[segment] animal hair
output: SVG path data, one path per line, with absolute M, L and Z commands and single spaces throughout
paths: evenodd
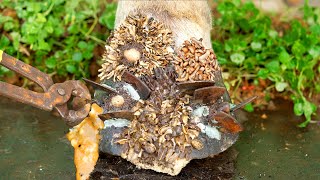
M 115 26 L 118 27 L 125 19 L 130 13 L 138 13 L 147 15 L 152 17 L 161 22 L 166 26 L 172 30 L 174 38 L 176 43 L 175 45 L 179 48 L 185 40 L 189 40 L 192 36 L 198 39 L 203 38 L 203 43 L 206 48 L 211 48 L 210 31 L 211 31 L 212 23 L 211 12 L 207 0 L 119 0 L 118 7 L 116 15 L 116 19 Z

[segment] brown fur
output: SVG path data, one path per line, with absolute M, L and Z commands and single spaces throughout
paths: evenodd
M 211 48 L 210 36 L 210 32 L 212 24 L 211 14 L 210 9 L 206 0 L 188 0 L 184 1 L 180 0 L 154 0 L 150 1 L 146 0 L 119 0 L 116 18 L 116 27 L 118 27 L 124 20 L 127 15 L 132 12 L 145 14 L 153 17 L 158 20 L 162 22 L 169 28 L 172 30 L 176 41 L 176 46 L 180 47 L 184 41 L 193 37 L 199 38 L 203 38 L 203 41 L 206 48 Z

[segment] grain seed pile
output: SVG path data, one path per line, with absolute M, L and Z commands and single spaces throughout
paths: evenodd
M 163 24 L 155 20 L 155 19 L 140 15 L 131 15 L 133 16 L 128 16 L 121 26 L 114 31 L 110 36 L 108 41 L 108 45 L 106 45 L 106 51 L 103 57 L 103 61 L 102 68 L 98 71 L 100 72 L 99 76 L 101 80 L 109 79 L 112 77 L 116 80 L 121 80 L 122 73 L 126 70 L 128 70 L 137 76 L 144 75 L 148 75 L 153 73 L 153 69 L 157 67 L 164 67 L 172 60 L 173 54 L 173 48 L 174 42 L 172 38 L 172 32 L 166 28 L 165 28 Z
M 216 55 L 212 49 L 205 49 L 202 43 L 202 39 L 198 40 L 192 37 L 191 40 L 188 40 L 183 43 L 183 46 L 178 53 L 179 53 L 179 58 L 175 58 L 174 64 L 179 77 L 178 77 L 177 81 L 194 81 L 209 80 L 214 81 L 215 77 L 214 72 L 221 70 L 217 61 Z
M 116 139 L 115 142 L 123 145 L 124 149 L 121 156 L 140 167 L 155 170 L 161 172 L 166 172 L 174 176 L 191 158 L 189 157 L 193 148 L 200 150 L 203 148 L 202 142 L 197 138 L 201 130 L 194 123 L 190 122 L 190 114 L 192 110 L 191 106 L 191 96 L 187 94 L 182 94 L 176 82 L 176 75 L 173 67 L 164 69 L 155 69 L 155 76 L 145 76 L 142 78 L 151 90 L 150 97 L 146 100 L 140 100 L 135 107 L 134 116 L 128 128 L 122 133 L 121 137 Z

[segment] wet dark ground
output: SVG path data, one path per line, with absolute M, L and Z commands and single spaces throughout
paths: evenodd
M 73 163 L 73 151 L 71 146 L 65 136 L 68 131 L 68 128 L 61 119 L 57 118 L 49 113 L 32 107 L 10 101 L 0 96 L 0 180 L 41 179 L 75 179 L 75 169 Z
M 92 179 L 108 179 L 112 178 L 131 179 L 244 179 L 320 179 L 320 127 L 316 124 L 304 129 L 295 127 L 301 120 L 293 115 L 290 104 L 286 102 L 275 102 L 279 108 L 275 111 L 267 111 L 251 113 L 240 113 L 239 119 L 244 122 L 245 131 L 241 133 L 238 142 L 231 148 L 225 152 L 212 158 L 191 161 L 178 176 L 173 177 L 147 170 L 138 169 L 127 161 L 120 158 L 106 155 L 101 155 L 98 163 L 92 175 Z M 34 108 L 10 101 L 1 97 L 0 102 L 0 179 L 75 179 L 75 169 L 73 163 L 73 149 L 65 137 L 68 128 L 62 120 L 46 112 Z M 262 114 L 267 115 L 261 119 Z
M 243 117 L 241 119 L 248 120 L 244 123 L 245 131 L 241 133 L 240 138 L 234 147 L 239 153 L 235 163 L 236 171 L 234 179 L 296 179 L 300 180 L 304 179 L 313 180 L 320 180 L 320 124 L 314 124 L 310 125 L 306 128 L 300 128 L 296 126 L 303 121 L 292 113 L 292 104 L 280 101 L 275 103 L 278 107 L 276 111 L 269 111 L 246 114 L 247 118 Z M 264 119 L 261 117 L 264 113 L 268 117 Z M 320 117 L 319 113 L 316 118 Z
M 202 179 L 232 179 L 235 174 L 235 168 L 234 164 L 237 154 L 233 147 L 227 151 L 219 155 L 214 157 L 201 160 L 192 160 L 181 172 L 178 176 L 174 177 L 160 173 L 155 172 L 150 170 L 137 169 L 134 165 L 119 157 L 110 156 L 106 155 L 102 155 L 98 162 L 94 172 L 92 174 L 92 179 L 104 179 L 119 178 L 125 180 L 137 180 L 146 179 L 144 180 L 153 179 L 169 180 Z

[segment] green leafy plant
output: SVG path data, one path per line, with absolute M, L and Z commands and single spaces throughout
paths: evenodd
M 306 121 L 299 126 L 304 127 L 311 121 L 312 114 L 316 113 L 316 105 L 311 102 L 312 95 L 319 92 L 319 87 L 320 81 L 319 76 L 320 72 L 319 68 L 320 60 L 320 9 L 309 7 L 307 1 L 302 10 L 304 15 L 302 18 L 284 19 L 279 20 L 279 16 L 269 15 L 263 13 L 254 6 L 252 2 L 242 3 L 237 0 L 232 1 L 219 1 L 217 8 L 220 17 L 215 19 L 215 23 L 213 37 L 213 47 L 224 70 L 230 77 L 235 87 L 234 91 L 237 91 L 237 87 L 245 80 L 259 86 L 259 79 L 263 79 L 269 82 L 268 86 L 265 91 L 275 91 L 290 95 L 294 103 L 294 111 L 296 115 L 305 115 Z M 251 105 L 245 108 L 250 111 L 253 110 Z
M 94 48 L 98 46 L 102 46 L 107 38 L 111 29 L 113 29 L 114 18 L 116 7 L 115 3 L 108 4 L 106 1 L 92 0 L 53 0 L 43 1 L 29 0 L 25 1 L 19 0 L 14 1 L 8 0 L 3 0 L 0 6 L 1 11 L 0 16 L 0 48 L 9 54 L 23 60 L 28 63 L 45 72 L 65 78 L 72 76 L 75 78 L 88 77 L 90 74 L 89 67 L 92 62 L 94 54 Z M 5 68 L 0 68 L 0 78 L 9 73 Z M 99 31 L 95 30 L 97 27 Z

